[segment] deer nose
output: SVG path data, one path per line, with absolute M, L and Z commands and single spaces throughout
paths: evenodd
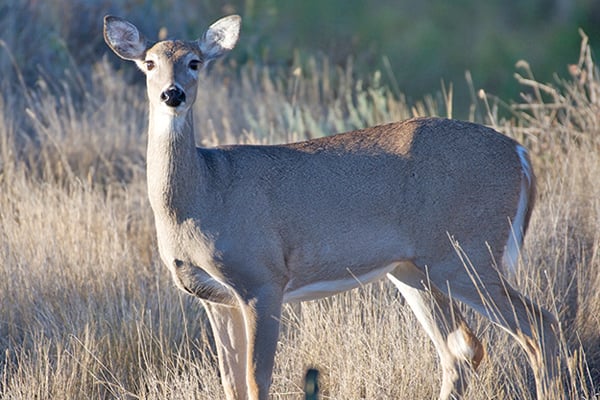
M 161 93 L 160 98 L 167 106 L 173 107 L 177 107 L 186 100 L 185 92 L 175 85 L 171 85 L 171 86 Z

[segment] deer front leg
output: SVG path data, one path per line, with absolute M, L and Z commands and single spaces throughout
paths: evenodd
M 217 351 L 221 379 L 225 394 L 227 400 L 244 400 L 248 399 L 246 378 L 247 372 L 247 344 L 246 331 L 243 312 L 241 308 L 234 306 L 214 303 L 203 301 L 212 329 Z
M 267 400 L 269 392 L 279 330 L 279 322 L 282 305 L 282 295 L 277 289 L 261 288 L 246 299 L 240 299 L 238 306 L 225 305 L 203 301 L 213 331 L 216 344 L 222 383 L 227 400 Z
M 280 317 L 282 305 L 282 292 L 276 288 L 268 286 L 264 286 L 254 290 L 253 294 L 246 299 L 242 300 L 242 305 L 247 338 L 247 380 L 249 399 L 254 400 L 267 400 L 269 393 L 279 332 Z

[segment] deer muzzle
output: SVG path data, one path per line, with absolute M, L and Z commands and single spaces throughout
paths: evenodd
M 170 85 L 166 90 L 161 93 L 160 97 L 161 101 L 165 103 L 168 106 L 173 108 L 177 107 L 181 104 L 186 101 L 186 96 L 184 91 L 175 85 Z

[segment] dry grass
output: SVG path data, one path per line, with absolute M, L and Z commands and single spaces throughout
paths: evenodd
M 213 399 L 222 397 L 203 312 L 195 301 L 176 290 L 157 255 L 152 217 L 145 195 L 144 162 L 146 103 L 142 87 L 128 84 L 105 63 L 98 63 L 86 90 L 75 95 L 69 84 L 40 82 L 34 89 L 3 82 L 0 98 L 0 396 L 4 399 Z M 491 121 L 503 131 L 526 142 L 533 149 L 541 188 L 516 283 L 525 293 L 561 315 L 564 351 L 569 353 L 569 369 L 564 372 L 565 393 L 556 394 L 556 399 L 595 399 L 600 391 L 600 147 L 600 78 L 584 43 L 581 59 L 571 77 L 546 86 L 529 77 L 521 82 L 530 95 L 513 107 L 515 118 L 507 122 Z M 434 349 L 397 293 L 385 282 L 323 300 L 285 309 L 272 391 L 274 399 L 300 399 L 304 368 L 315 365 L 321 370 L 323 399 L 425 399 L 437 397 L 440 373 Z M 308 70 L 286 73 L 246 65 L 237 76 L 218 66 L 211 73 L 197 99 L 198 141 L 206 145 L 229 142 L 269 143 L 301 139 L 416 115 L 439 113 L 445 102 L 432 98 L 411 107 L 378 83 L 378 72 L 364 81 L 356 81 L 351 71 L 332 68 L 325 59 L 316 59 Z M 471 399 L 531 399 L 532 378 L 523 354 L 507 336 L 469 312 L 474 328 L 489 350 L 466 396 Z

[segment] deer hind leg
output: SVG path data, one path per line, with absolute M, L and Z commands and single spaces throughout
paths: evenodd
M 553 315 L 528 299 L 512 287 L 499 272 L 491 260 L 500 259 L 500 254 L 495 254 L 491 257 L 488 249 L 484 250 L 475 246 L 465 246 L 464 242 L 460 247 L 454 248 L 465 262 L 461 265 L 453 262 L 450 255 L 447 262 L 439 263 L 430 269 L 429 276 L 434 283 L 441 285 L 451 276 L 450 287 L 453 297 L 467 304 L 505 330 L 514 338 L 524 350 L 529 359 L 534 374 L 538 399 L 552 398 L 549 393 L 558 387 L 552 386 L 560 383 L 555 379 L 560 366 L 560 361 L 558 357 L 557 322 Z M 500 246 L 490 246 L 493 249 Z
M 483 282 L 485 286 L 482 294 L 475 291 L 457 294 L 455 290 L 456 297 L 467 303 L 501 327 L 513 336 L 525 352 L 533 370 L 536 384 L 537 398 L 542 399 L 551 398 L 551 392 L 558 388 L 552 386 L 559 384 L 556 379 L 560 365 L 560 360 L 558 356 L 558 323 L 553 315 L 530 300 L 513 288 L 499 276 L 495 281 L 488 280 Z
M 506 290 L 508 300 L 517 311 L 511 315 L 517 315 L 518 319 L 515 326 L 509 325 L 511 335 L 515 337 L 526 353 L 534 373 L 537 396 L 539 400 L 554 397 L 554 391 L 559 388 L 552 385 L 560 384 L 557 380 L 560 364 L 558 349 L 558 322 L 553 315 L 528 299 L 509 286 Z
M 411 263 L 403 263 L 388 274 L 388 278 L 395 284 L 404 297 L 419 321 L 433 342 L 439 356 L 443 373 L 442 384 L 439 397 L 443 400 L 460 398 L 466 389 L 471 371 L 477 368 L 484 355 L 484 348 L 468 326 L 455 304 L 437 288 L 429 283 L 424 273 Z

